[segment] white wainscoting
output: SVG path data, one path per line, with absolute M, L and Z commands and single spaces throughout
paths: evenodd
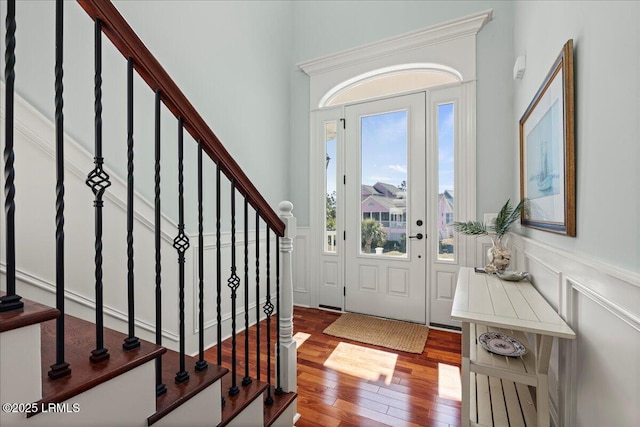
M 557 426 L 580 426 L 593 427 L 606 425 L 619 427 L 636 426 L 640 417 L 640 368 L 637 361 L 640 354 L 640 274 L 619 269 L 613 266 L 577 256 L 519 235 L 512 235 L 513 263 L 512 268 L 531 272 L 532 281 L 541 293 L 577 333 L 576 341 L 555 340 L 549 374 L 552 422 Z
M 297 227 L 297 235 L 294 243 L 293 256 L 293 294 L 294 304 L 307 307 L 314 306 L 313 298 L 313 294 L 309 288 L 310 280 L 312 276 L 310 273 L 310 262 L 308 258 L 311 231 L 309 227 Z

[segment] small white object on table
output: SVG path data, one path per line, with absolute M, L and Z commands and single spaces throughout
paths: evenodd
M 474 272 L 472 268 L 462 267 L 459 272 L 451 315 L 452 319 L 462 321 L 462 426 L 469 426 L 472 412 L 477 419 L 473 425 L 491 425 L 492 420 L 506 415 L 512 400 L 513 396 L 527 394 L 526 385 L 536 386 L 537 427 L 549 427 L 549 406 L 548 373 L 550 355 L 554 337 L 569 339 L 576 339 L 575 333 L 540 294 L 529 281 L 513 282 L 501 280 L 497 276 Z M 497 331 L 521 341 L 529 350 L 526 355 L 516 358 L 495 355 L 484 350 L 477 341 L 477 336 L 486 331 Z M 472 375 L 478 375 L 492 385 L 501 380 L 503 388 L 498 393 L 504 393 L 504 415 L 494 414 L 487 417 L 489 422 L 485 423 L 480 419 L 483 412 L 479 407 L 490 392 L 485 381 L 480 391 L 480 383 L 471 382 Z M 533 348 L 528 344 L 525 333 L 535 334 L 535 344 Z M 529 410 L 523 407 L 524 416 L 536 417 L 533 406 Z M 471 399 L 471 392 L 477 393 L 477 408 L 475 395 Z M 496 407 L 489 408 L 495 412 Z

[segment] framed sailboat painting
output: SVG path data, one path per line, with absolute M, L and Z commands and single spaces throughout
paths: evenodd
M 576 236 L 575 211 L 575 153 L 573 40 L 569 40 L 564 46 L 544 81 L 520 120 L 520 186 L 521 198 L 528 199 L 528 206 L 521 216 L 521 223 L 526 226 L 570 236 Z

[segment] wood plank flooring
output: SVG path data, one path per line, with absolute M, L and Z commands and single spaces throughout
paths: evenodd
M 296 427 L 354 427 L 399 426 L 444 427 L 460 425 L 460 400 L 461 338 L 460 334 L 431 330 L 423 353 L 419 355 L 401 352 L 325 335 L 321 332 L 341 314 L 322 310 L 294 307 L 294 332 L 311 335 L 298 347 L 298 412 L 302 415 Z M 381 365 L 386 365 L 388 357 L 397 358 L 392 376 L 382 375 L 376 380 L 366 379 L 367 375 L 361 375 L 365 358 L 355 358 L 338 370 L 326 367 L 327 362 L 341 342 L 367 349 L 377 349 L 385 360 Z
M 321 332 L 341 314 L 322 310 L 294 307 L 294 332 L 298 341 L 298 411 L 302 418 L 296 423 L 296 427 L 369 427 L 392 426 L 448 427 L 460 425 L 460 400 L 461 338 L 459 334 L 430 329 L 426 346 L 422 354 L 411 354 L 330 336 Z M 250 375 L 255 379 L 257 366 L 255 344 L 256 329 L 255 325 L 249 329 L 250 348 L 249 361 Z M 244 375 L 244 332 L 237 335 L 238 354 L 237 375 Z M 377 349 L 381 357 L 379 375 L 374 379 L 370 376 L 375 374 L 375 367 L 367 367 L 365 361 L 371 360 L 371 352 L 365 349 Z M 230 368 L 231 342 L 229 338 L 222 344 L 223 366 Z M 216 348 L 212 347 L 205 352 L 205 358 L 214 364 L 216 359 Z M 266 326 L 264 320 L 261 324 L 261 344 L 263 353 L 265 349 Z M 266 381 L 266 369 L 264 355 L 260 367 L 262 381 Z M 391 359 L 395 360 L 395 367 L 390 374 L 388 367 Z M 273 341 L 276 335 L 274 319 L 271 323 Z M 357 348 L 368 354 L 358 358 Z M 274 367 L 270 373 L 275 378 Z

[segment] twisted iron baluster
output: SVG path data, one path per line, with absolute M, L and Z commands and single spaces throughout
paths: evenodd
M 56 25 L 55 44 L 56 48 L 55 75 L 55 122 L 56 144 L 56 308 L 61 312 L 56 321 L 56 362 L 48 373 L 49 378 L 55 379 L 69 375 L 71 371 L 69 364 L 65 362 L 64 337 L 65 333 L 64 321 L 65 317 L 64 312 L 64 290 L 65 286 L 64 279 L 64 150 L 63 83 L 63 0 L 56 0 Z
M 198 185 L 198 222 L 199 232 L 198 237 L 199 241 L 198 256 L 199 261 L 198 265 L 199 287 L 199 359 L 195 365 L 195 370 L 199 372 L 207 369 L 208 365 L 204 358 L 204 249 L 203 226 L 203 184 L 202 155 L 203 151 L 201 141 L 198 145 L 198 163 L 197 167 Z
M 135 335 L 135 322 L 134 262 L 134 239 L 133 235 L 134 215 L 134 153 L 134 143 L 133 132 L 134 128 L 133 105 L 133 73 L 134 61 L 130 56 L 127 60 L 127 272 L 128 306 L 128 337 L 124 339 L 123 348 L 126 350 L 132 350 L 140 347 L 140 343 L 138 339 Z
M 256 209 L 256 223 L 255 221 L 256 234 L 256 304 L 256 378 L 259 382 L 261 377 L 261 372 L 260 368 L 261 364 L 260 337 L 260 297 L 259 299 L 260 291 L 260 231 L 260 218 L 259 211 Z
M 102 266 L 103 262 L 102 249 L 103 220 L 102 213 L 104 192 L 111 184 L 109 176 L 103 169 L 104 160 L 102 156 L 102 80 L 101 76 L 102 66 L 101 40 L 102 30 L 102 25 L 100 20 L 96 20 L 94 28 L 95 38 L 95 55 L 94 102 L 95 118 L 94 122 L 95 134 L 95 155 L 94 160 L 95 168 L 89 173 L 85 182 L 91 189 L 94 195 L 95 219 L 95 287 L 96 309 L 95 315 L 96 321 L 96 349 L 91 352 L 90 361 L 96 363 L 106 360 L 110 355 L 104 345 L 103 314 L 103 271 Z
M 245 375 L 242 381 L 242 385 L 246 386 L 252 383 L 252 380 L 249 373 L 249 252 L 248 248 L 249 244 L 248 215 L 248 199 L 245 195 L 244 202 L 244 314 L 245 330 L 244 337 L 245 355 L 244 359 L 245 363 Z
M 6 295 L 0 297 L 0 312 L 23 308 L 23 303 L 20 296 L 16 294 L 15 281 L 15 191 L 14 181 L 15 179 L 14 160 L 14 97 L 15 67 L 15 49 L 16 43 L 15 34 L 16 30 L 15 9 L 15 0 L 8 0 L 7 5 L 5 47 L 5 87 L 6 91 L 5 100 L 5 126 L 4 175 L 5 182 L 4 189 L 5 193 L 6 238 Z
M 229 389 L 229 395 L 234 396 L 238 394 L 239 390 L 236 379 L 237 360 L 236 337 L 236 306 L 237 290 L 240 284 L 240 279 L 236 273 L 236 231 L 235 226 L 236 222 L 235 217 L 235 182 L 233 179 L 231 182 L 231 275 L 228 280 L 227 284 L 231 291 L 232 344 L 232 373 L 231 377 L 232 383 Z
M 276 323 L 276 382 L 275 395 L 282 395 L 284 392 L 281 386 L 281 356 L 280 333 L 280 261 L 280 236 L 276 235 L 276 308 L 277 312 Z
M 217 363 L 220 367 L 222 363 L 222 342 L 221 297 L 222 289 L 221 266 L 221 202 L 220 195 L 221 191 L 220 182 L 220 168 L 217 164 L 216 171 L 216 311 L 217 333 Z
M 266 373 L 268 386 L 267 389 L 267 396 L 264 404 L 269 405 L 273 404 L 274 400 L 272 396 L 271 387 L 271 345 L 270 338 L 271 340 L 270 325 L 271 317 L 274 307 L 271 301 L 270 276 L 270 228 L 267 226 L 266 233 L 266 300 L 264 306 L 264 312 L 266 316 L 266 340 L 267 350 L 266 354 L 267 360 L 267 369 Z
M 184 220 L 184 196 L 183 159 L 184 155 L 183 150 L 183 119 L 179 117 L 178 126 L 178 181 L 179 203 L 179 213 L 178 234 L 173 242 L 173 247 L 178 251 L 179 275 L 179 340 L 180 366 L 175 378 L 175 382 L 179 384 L 186 382 L 189 378 L 189 374 L 186 370 L 185 363 L 185 313 L 184 315 L 185 303 L 184 291 L 185 285 L 185 253 L 190 245 L 189 240 L 184 231 L 185 227 Z
M 156 90 L 155 95 L 155 181 L 154 219 L 155 245 L 155 298 L 156 320 L 156 345 L 162 345 L 162 303 L 161 280 L 161 191 L 160 182 L 161 184 L 161 167 L 160 163 L 161 157 L 161 93 Z M 159 396 L 167 392 L 167 388 L 162 379 L 162 357 L 155 358 L 156 378 L 156 396 Z

